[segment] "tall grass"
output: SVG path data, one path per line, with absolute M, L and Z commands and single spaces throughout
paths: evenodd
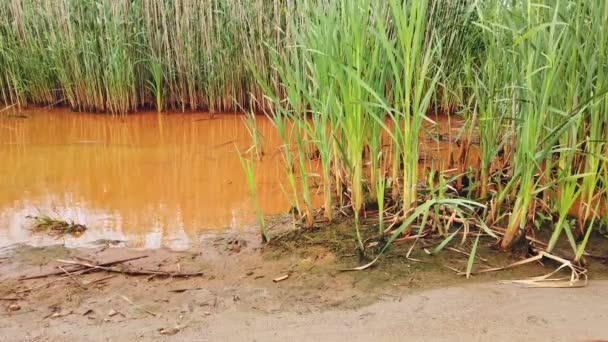
M 262 96 L 245 62 L 250 61 L 257 65 L 266 78 L 274 79 L 265 44 L 276 44 L 283 35 L 280 29 L 292 5 L 280 0 L 234 2 L 215 0 L 138 1 L 118 0 L 20 0 L 1 2 L 0 14 L 4 19 L 0 24 L 0 101 L 10 104 L 51 104 L 62 100 L 76 110 L 126 113 L 144 107 L 155 107 L 160 110 L 236 110 L 235 100 L 244 107 L 251 93 Z
M 268 232 L 266 228 L 264 216 L 259 204 L 257 195 L 255 163 L 252 159 L 246 155 L 241 154 L 241 152 L 237 150 L 238 156 L 242 167 L 244 171 L 246 179 L 250 192 L 251 197 L 255 210 L 256 218 L 260 231 L 262 242 L 266 242 L 270 241 L 270 237 Z
M 602 135 L 596 142 L 606 141 L 606 132 L 594 113 L 604 103 L 606 85 L 601 76 L 604 72 L 606 57 L 605 48 L 601 48 L 605 39 L 605 28 L 591 23 L 600 22 L 606 11 L 606 4 L 577 1 L 514 2 L 506 12 L 502 4 L 495 4 L 479 10 L 486 17 L 485 33 L 491 40 L 486 45 L 488 60 L 508 67 L 507 72 L 502 72 L 497 82 L 509 88 L 512 95 L 510 100 L 512 127 L 512 145 L 509 149 L 512 172 L 510 180 L 498 197 L 500 202 L 506 199 L 513 204 L 502 247 L 507 249 L 515 238 L 523 236 L 536 218 L 536 214 L 545 203 L 552 206 L 546 210 L 561 218 L 554 224 L 554 241 L 564 227 L 570 241 L 574 243 L 571 230 L 563 224 L 565 217 L 574 204 L 581 191 L 587 191 L 582 207 L 592 208 L 592 193 L 598 194 L 596 186 L 600 167 L 597 159 L 596 144 L 584 144 L 591 134 L 595 136 Z M 492 55 L 506 45 L 509 51 L 501 57 Z M 578 230 L 583 231 L 588 228 L 580 226 Z M 591 128 L 591 120 L 597 126 Z M 557 198 L 557 203 L 548 203 Z M 585 145 L 586 152 L 580 148 Z
M 430 190 L 442 199 L 475 195 L 475 199 L 490 207 L 481 214 L 481 221 L 506 230 L 499 244 L 506 250 L 545 217 L 555 217 L 548 225 L 552 228 L 550 252 L 564 231 L 575 253 L 585 249 L 592 223 L 599 222 L 601 210 L 594 209 L 606 190 L 601 178 L 606 166 L 606 118 L 600 114 L 606 109 L 606 28 L 600 24 L 606 21 L 607 5 L 574 0 L 516 1 L 508 4 L 491 1 L 446 3 L 430 1 L 347 2 L 337 1 L 301 1 L 306 15 L 286 27 L 292 30 L 290 45 L 281 52 L 274 50 L 280 88 L 267 90 L 280 110 L 295 113 L 289 119 L 303 122 L 312 117 L 313 124 L 307 134 L 322 156 L 324 186 L 339 189 L 337 196 L 346 195 L 346 206 L 352 209 L 358 249 L 363 250 L 359 230 L 360 214 L 366 205 L 373 203 L 379 207 L 379 235 L 383 236 L 386 190 L 391 193 L 390 209 L 398 220 L 423 228 L 427 220 L 420 221 L 417 206 L 425 199 L 417 193 L 423 186 L 418 177 L 418 155 L 420 140 L 424 135 L 424 122 L 433 123 L 427 115 L 430 110 L 456 109 L 468 116 L 479 142 L 479 170 L 467 176 L 470 183 L 468 193 L 454 192 L 437 169 L 440 190 L 434 180 L 429 181 Z M 436 217 L 446 210 L 453 216 L 463 215 L 456 202 L 450 207 L 427 206 Z M 570 215 L 577 202 L 581 207 L 577 230 L 572 227 Z M 464 140 L 462 161 L 467 161 L 471 142 Z M 329 191 L 325 193 L 326 214 L 334 202 Z M 438 220 L 431 224 L 447 237 L 449 224 L 437 228 Z M 465 38 L 464 49 L 455 48 L 455 37 Z M 399 234 L 410 234 L 412 227 L 402 227 Z M 382 135 L 388 136 L 388 149 L 383 146 Z M 577 245 L 577 235 L 586 237 Z M 328 153 L 333 146 L 338 153 Z M 409 219 L 416 212 L 418 219 Z

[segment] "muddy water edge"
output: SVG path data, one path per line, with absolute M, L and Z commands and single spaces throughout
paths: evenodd
M 422 290 L 526 278 L 551 272 L 557 265 L 536 263 L 498 272 L 478 274 L 467 280 L 460 274 L 465 268 L 471 238 L 462 245 L 455 243 L 435 257 L 427 254 L 441 239 L 425 239 L 413 247 L 411 242 L 396 243 L 376 266 L 364 272 L 346 272 L 342 270 L 358 265 L 351 222 L 346 221 L 324 229 L 294 230 L 290 216 L 282 213 L 289 209 L 280 187 L 284 173 L 273 128 L 263 117 L 258 118 L 258 128 L 264 137 L 265 154 L 257 182 L 263 212 L 273 217 L 272 233 L 275 238 L 269 245 L 262 245 L 259 238 L 235 147 L 247 149 L 251 140 L 240 116 L 199 114 L 138 114 L 124 118 L 78 114 L 55 109 L 25 112 L 25 118 L 3 119 L 0 152 L 2 171 L 0 202 L 0 295 L 1 303 L 0 326 L 10 337 L 62 341 L 88 332 L 112 327 L 120 337 L 155 338 L 194 331 L 227 312 L 245 312 L 256 315 L 321 313 L 330 310 L 354 310 L 383 301 L 399 301 Z M 121 269 L 153 269 L 169 273 L 202 272 L 200 276 L 181 278 L 161 276 L 137 276 L 99 272 L 24 279 L 56 271 L 67 260 L 96 263 L 133 258 L 141 258 L 120 264 Z M 65 237 L 56 240 L 30 233 L 24 217 L 44 211 L 87 224 L 91 228 L 80 238 Z M 481 239 L 475 269 L 505 266 L 525 256 L 526 249 L 508 255 L 497 250 L 492 239 Z M 431 163 L 446 163 L 457 150 L 450 143 L 432 142 L 423 146 L 421 170 Z M 593 280 L 608 279 L 608 267 L 603 258 L 590 262 L 590 274 Z M 588 253 L 599 256 L 608 254 L 600 239 L 591 239 Z M 438 134 L 448 134 L 459 126 L 440 126 Z M 363 235 L 374 236 L 376 227 L 363 226 Z

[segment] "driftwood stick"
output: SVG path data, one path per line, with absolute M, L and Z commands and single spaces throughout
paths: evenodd
M 84 282 L 83 281 L 83 285 L 86 285 L 84 286 L 91 284 L 102 282 L 106 280 L 114 278 L 118 276 L 119 275 L 112 275 L 108 276 L 93 280 Z
M 146 254 L 142 256 L 132 257 L 125 259 L 116 260 L 102 263 L 96 266 L 110 266 L 126 262 L 137 260 L 148 257 Z M 42 274 L 20 278 L 19 280 L 28 280 L 33 279 L 44 278 L 49 276 L 60 275 L 65 273 L 61 270 L 57 270 Z M 93 270 L 92 268 L 81 265 L 76 265 L 76 267 L 67 270 L 72 273 L 77 272 L 76 274 L 80 274 L 89 272 Z
M 51 281 L 40 285 L 33 288 L 30 288 L 17 291 L 14 293 L 19 294 L 34 291 L 39 289 L 45 287 L 49 286 L 57 282 L 71 278 L 68 276 L 63 276 L 65 277 L 57 278 Z M 90 284 L 101 282 L 106 280 L 109 279 L 116 277 L 118 275 L 113 275 L 111 276 L 105 277 L 98 279 L 90 281 L 84 282 L 83 285 L 86 286 Z M 77 274 L 83 274 L 91 270 L 92 269 L 87 269 L 73 273 L 72 274 L 72 275 Z
M 85 289 L 83 285 L 82 285 L 80 281 L 75 278 L 72 273 L 68 272 L 66 269 L 61 266 L 58 266 L 58 268 L 64 272 L 76 285 L 82 289 Z
M 91 264 L 90 263 L 67 260 L 58 259 L 57 261 L 67 264 L 78 265 L 89 268 L 93 269 L 102 270 L 108 272 L 125 274 L 130 275 L 152 275 L 156 276 L 177 277 L 188 277 L 199 276 L 203 275 L 203 272 L 188 273 L 170 272 L 159 271 L 149 270 L 137 270 L 121 269 Z
M 17 291 L 14 293 L 19 294 L 34 291 L 45 287 L 51 285 L 55 283 L 69 278 L 68 276 L 63 276 L 65 277 L 57 278 L 56 278 L 51 281 L 37 286 L 33 288 L 30 288 Z

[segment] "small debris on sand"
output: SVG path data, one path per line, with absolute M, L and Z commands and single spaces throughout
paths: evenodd
M 280 282 L 285 280 L 289 278 L 289 275 L 285 275 L 278 277 L 272 280 L 275 282 Z
M 166 328 L 161 328 L 158 330 L 161 335 L 166 335 L 171 336 L 177 334 L 181 329 L 181 327 L 179 326 L 174 326 L 176 327 Z

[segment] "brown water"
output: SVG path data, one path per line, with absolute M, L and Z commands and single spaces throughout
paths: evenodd
M 121 117 L 74 113 L 65 109 L 25 110 L 26 118 L 0 117 L 0 246 L 24 242 L 34 245 L 62 243 L 74 248 L 101 239 L 127 241 L 131 247 L 187 249 L 198 243 L 202 233 L 212 230 L 239 229 L 255 224 L 255 216 L 248 188 L 236 149 L 246 151 L 253 142 L 240 114 L 211 115 L 198 113 L 159 115 L 155 113 L 143 113 Z M 266 216 L 286 211 L 291 207 L 281 185 L 286 184 L 283 159 L 280 151 L 281 141 L 271 122 L 265 116 L 257 116 L 257 127 L 262 136 L 265 157 L 256 164 L 256 179 L 259 202 Z M 424 135 L 421 140 L 419 169 L 421 177 L 431 168 L 438 170 L 451 169 L 451 175 L 464 170 L 453 166 L 453 160 L 458 158 L 459 148 L 448 141 L 436 142 Z M 45 215 L 86 225 L 89 229 L 79 238 L 65 236 L 58 241 L 43 234 L 31 234 L 32 222 L 28 216 Z M 439 124 L 426 129 L 433 135 L 451 136 L 460 129 L 461 123 L 451 121 L 444 117 L 433 117 Z M 320 207 L 321 200 L 318 196 L 315 200 Z
M 137 114 L 126 117 L 110 117 L 106 115 L 80 114 L 61 109 L 24 111 L 30 118 L 0 118 L 0 246 L 21 242 L 39 245 L 62 242 L 69 246 L 77 246 L 100 239 L 126 240 L 130 246 L 151 248 L 166 246 L 177 249 L 189 248 L 196 243 L 202 232 L 219 229 L 238 229 L 255 223 L 255 218 L 245 178 L 235 148 L 246 150 L 251 144 L 251 139 L 241 115 L 175 114 L 158 116 L 152 113 Z M 289 210 L 290 204 L 279 185 L 284 176 L 282 158 L 278 150 L 280 142 L 270 121 L 261 116 L 257 118 L 259 131 L 263 136 L 266 157 L 256 165 L 259 202 L 267 215 Z M 80 238 L 65 237 L 58 241 L 42 235 L 31 235 L 29 227 L 31 223 L 25 216 L 44 214 L 88 225 L 89 230 Z

